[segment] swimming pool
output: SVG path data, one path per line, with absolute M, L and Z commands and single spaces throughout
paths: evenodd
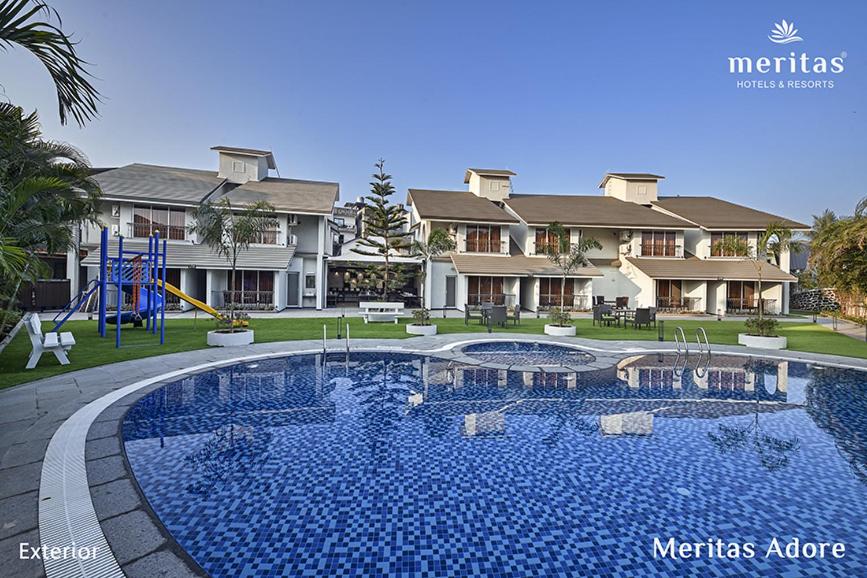
M 128 413 L 123 426 L 124 446 L 135 476 L 151 506 L 181 546 L 212 576 L 506 576 L 823 575 L 859 575 L 867 561 L 867 375 L 856 371 L 718 355 L 694 369 L 667 355 L 626 358 L 610 369 L 579 373 L 516 372 L 457 365 L 447 360 L 395 353 L 354 353 L 348 357 L 297 356 L 234 366 L 188 377 L 147 394 Z M 661 541 L 755 543 L 756 557 L 679 559 L 654 556 L 654 537 Z M 841 559 L 763 557 L 773 539 L 844 542 L 847 554 Z
M 462 353 L 472 358 L 491 363 L 504 364 L 508 366 L 581 366 L 595 361 L 595 357 L 589 353 L 575 348 L 557 344 L 526 341 L 486 341 L 486 342 L 468 344 L 461 349 Z

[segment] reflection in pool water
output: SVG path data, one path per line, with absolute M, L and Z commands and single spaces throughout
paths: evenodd
M 349 358 L 310 356 L 262 361 L 192 376 L 150 393 L 132 408 L 124 423 L 125 446 L 132 467 L 149 502 L 180 544 L 213 576 L 274 575 L 483 575 L 487 576 L 608 575 L 857 575 L 867 562 L 867 445 L 867 376 L 860 372 L 734 357 L 717 357 L 695 369 L 666 356 L 633 357 L 608 370 L 580 373 L 513 372 L 455 365 L 449 361 L 398 354 L 352 354 Z M 846 542 L 844 559 L 707 559 L 676 561 L 653 558 L 653 537 L 695 542 L 717 539 L 766 545 L 772 538 Z

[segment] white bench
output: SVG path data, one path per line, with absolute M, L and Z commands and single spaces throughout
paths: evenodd
M 39 317 L 36 313 L 32 313 L 25 321 L 25 325 L 31 341 L 32 349 L 26 368 L 31 369 L 35 368 L 44 352 L 49 352 L 53 353 L 61 365 L 66 365 L 70 363 L 67 354 L 75 343 L 75 340 L 71 332 L 64 332 L 60 333 L 52 332 L 43 335 Z
M 398 317 L 402 316 L 404 312 L 404 303 L 400 302 L 360 302 L 359 306 L 362 311 L 361 314 L 365 323 L 374 322 L 389 322 L 398 323 Z

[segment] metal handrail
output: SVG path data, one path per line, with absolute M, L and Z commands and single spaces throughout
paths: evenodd
M 696 338 L 700 355 L 703 351 L 702 336 L 704 340 L 704 348 L 709 356 L 711 352 L 706 332 L 703 327 L 696 328 Z
M 347 323 L 345 328 L 346 330 L 345 338 L 346 340 L 346 351 L 347 355 L 349 354 L 350 350 L 350 327 L 348 323 Z
M 711 360 L 711 356 L 709 350 L 703 368 L 701 367 L 703 358 L 705 359 L 703 354 L 700 351 L 694 372 L 695 376 L 699 378 L 703 378 L 708 374 L 709 367 Z
M 683 328 L 679 326 L 675 328 L 674 335 L 676 345 L 678 353 L 685 353 L 688 358 L 689 352 L 688 345 Z

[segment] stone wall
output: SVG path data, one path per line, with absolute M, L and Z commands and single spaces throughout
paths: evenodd
M 835 311 L 840 309 L 840 303 L 837 298 L 835 290 L 830 288 L 801 291 L 797 293 L 793 293 L 790 298 L 790 308 L 793 309 L 809 311 Z

